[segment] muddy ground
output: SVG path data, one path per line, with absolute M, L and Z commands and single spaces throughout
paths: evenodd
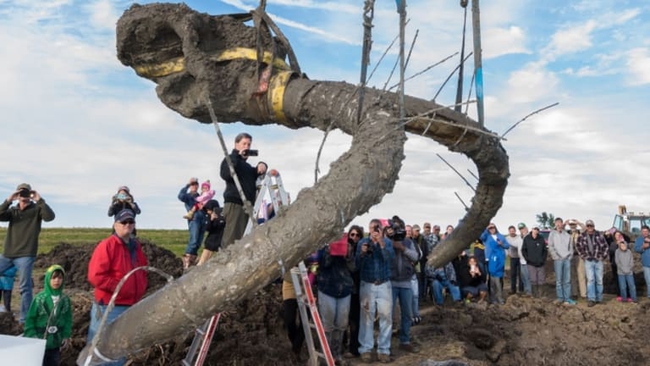
M 505 306 L 453 306 L 437 307 L 425 301 L 421 310 L 423 322 L 411 329 L 414 339 L 421 347 L 420 354 L 405 354 L 397 350 L 397 339 L 393 337 L 394 365 L 416 365 L 425 360 L 459 360 L 471 365 L 594 365 L 599 364 L 622 365 L 650 365 L 650 347 L 643 346 L 650 324 L 650 302 L 643 293 L 639 304 L 617 303 L 613 295 L 607 295 L 604 303 L 588 309 L 584 300 L 574 307 L 552 305 L 554 287 L 550 275 L 543 299 L 525 298 L 517 295 L 508 297 Z M 279 284 L 270 284 L 254 296 L 240 304 L 221 321 L 205 365 L 304 365 L 293 357 L 283 328 L 281 316 L 281 293 Z M 63 365 L 74 365 L 78 353 L 85 344 L 92 294 L 85 278 L 88 260 L 94 245 L 76 246 L 60 244 L 47 255 L 38 257 L 36 266 L 44 269 L 55 262 L 67 269 L 69 281 L 66 288 L 73 301 L 75 311 L 73 328 L 72 347 L 63 353 Z M 158 345 L 131 357 L 131 365 L 178 365 L 185 356 L 193 335 L 178 335 L 174 341 Z M 173 253 L 145 242 L 144 249 L 152 265 L 176 276 L 181 274 L 181 261 Z M 2 313 L 0 317 L 0 334 L 20 334 L 21 328 L 10 314 Z M 163 286 L 166 280 L 150 274 L 150 291 Z M 42 278 L 35 278 L 37 290 L 42 288 Z M 352 359 L 351 364 L 360 364 L 359 359 Z

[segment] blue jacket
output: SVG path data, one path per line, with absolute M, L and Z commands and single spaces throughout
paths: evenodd
M 0 290 L 13 290 L 15 276 L 17 272 L 17 267 L 13 266 L 11 267 L 0 274 Z
M 355 261 L 356 266 L 359 270 L 361 281 L 372 283 L 377 281 L 382 282 L 390 281 L 391 275 L 391 263 L 393 258 L 396 256 L 390 240 L 386 238 L 383 238 L 385 245 L 384 249 L 381 249 L 378 244 L 373 243 L 369 237 L 366 237 L 359 241 L 356 252 Z M 362 253 L 361 251 L 364 243 L 368 243 L 372 249 L 372 253 Z
M 646 249 L 642 248 L 644 240 L 644 237 L 640 236 L 635 240 L 634 250 L 638 253 L 641 253 L 641 257 L 642 265 L 645 267 L 650 267 L 650 248 Z
M 196 203 L 195 198 L 199 196 L 199 193 L 191 194 L 188 192 L 189 184 L 182 187 L 178 195 L 178 199 L 183 202 L 185 207 L 186 211 L 189 211 Z M 206 216 L 203 210 L 197 210 L 194 214 L 192 219 L 187 221 L 199 221 L 206 222 Z
M 335 298 L 343 298 L 348 296 L 352 293 L 354 285 L 351 273 L 354 268 L 354 258 L 350 258 L 341 256 L 334 256 L 330 255 L 330 249 L 328 245 L 318 251 L 319 263 L 317 278 L 316 280 L 318 291 Z
M 489 233 L 486 228 L 480 238 L 485 245 L 485 253 L 488 260 L 488 271 L 492 277 L 502 278 L 504 273 L 506 255 L 504 250 L 509 248 L 509 244 L 503 235 L 497 232 L 497 238 L 501 243 L 500 245 Z

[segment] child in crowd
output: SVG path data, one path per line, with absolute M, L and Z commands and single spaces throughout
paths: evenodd
M 622 234 L 617 231 L 614 235 L 615 240 L 618 244 L 618 248 L 615 253 L 615 259 L 617 270 L 618 280 L 621 298 L 621 301 L 637 302 L 637 297 L 635 284 L 633 274 L 633 266 L 634 264 L 632 252 L 627 248 L 627 244 Z M 628 290 L 630 296 L 628 299 Z
M 61 353 L 61 348 L 66 346 L 67 342 L 71 335 L 72 321 L 72 311 L 71 302 L 68 296 L 63 293 L 65 272 L 61 266 L 57 265 L 51 265 L 45 273 L 44 290 L 36 295 L 33 300 L 25 320 L 24 336 L 34 338 L 46 339 L 46 346 L 43 363 L 44 366 L 56 366 L 60 365 Z
M 4 304 L 0 306 L 0 312 L 11 312 L 11 301 L 12 291 L 14 286 L 15 276 L 17 271 L 17 267 L 13 266 L 0 274 L 0 297 L 4 299 Z
M 217 200 L 210 200 L 203 206 L 203 210 L 206 211 L 208 218 L 208 222 L 206 226 L 206 230 L 208 234 L 205 240 L 203 252 L 197 265 L 201 265 L 210 258 L 216 252 L 221 248 L 223 233 L 226 223 L 225 218 L 220 214 L 222 210 Z
M 196 204 L 195 202 L 194 206 L 182 217 L 188 220 L 192 220 L 195 212 L 203 208 L 205 204 L 213 198 L 215 194 L 215 190 L 211 190 L 211 184 L 209 179 L 201 184 L 201 191 L 200 195 L 195 198 Z

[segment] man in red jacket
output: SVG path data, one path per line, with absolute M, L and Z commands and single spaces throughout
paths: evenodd
M 90 260 L 88 270 L 88 280 L 94 288 L 94 300 L 91 311 L 91 320 L 88 333 L 87 342 L 90 343 L 98 330 L 99 324 L 113 294 L 117 289 L 118 284 L 126 274 L 135 268 L 147 265 L 147 260 L 138 241 L 131 235 L 135 226 L 135 219 L 132 211 L 125 209 L 115 215 L 114 230 L 113 234 L 99 243 L 95 249 Z M 120 289 L 115 300 L 115 306 L 108 315 L 106 324 L 113 322 L 116 318 L 141 299 L 147 290 L 147 279 L 145 271 L 135 271 L 126 281 Z M 126 360 L 121 360 L 110 365 L 121 365 Z

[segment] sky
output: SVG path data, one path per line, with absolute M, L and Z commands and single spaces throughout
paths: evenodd
M 22 181 L 30 183 L 56 212 L 57 218 L 44 227 L 109 227 L 113 221 L 106 215 L 111 198 L 121 184 L 129 186 L 143 213 L 137 218 L 140 228 L 186 229 L 183 204 L 175 197 L 191 176 L 210 180 L 221 203 L 224 185 L 217 172 L 223 155 L 213 126 L 186 119 L 164 106 L 156 97 L 155 84 L 136 75 L 116 59 L 115 23 L 132 2 L 103 0 L 0 0 L 0 80 L 1 140 L 0 196 L 8 197 Z M 500 134 L 531 112 L 556 102 L 560 105 L 527 119 L 507 135 L 503 145 L 509 154 L 511 175 L 502 207 L 493 221 L 505 232 L 507 226 L 523 221 L 533 226 L 536 214 L 545 211 L 564 218 L 593 219 L 600 230 L 610 227 L 618 205 L 625 204 L 630 211 L 650 211 L 649 180 L 650 142 L 647 125 L 650 105 L 650 2 L 627 0 L 496 0 L 480 2 L 486 127 Z M 303 70 L 312 79 L 359 83 L 363 0 L 267 0 L 267 10 L 290 40 Z M 371 218 L 398 215 L 410 224 L 429 222 L 443 226 L 456 224 L 465 212 L 455 192 L 468 204 L 474 192 L 435 155 L 443 156 L 474 185 L 472 161 L 428 139 L 409 134 L 405 149 L 406 156 L 394 191 L 352 223 L 366 225 Z M 237 123 L 220 126 L 230 150 L 236 133 L 246 131 L 254 136 L 253 147 L 260 150 L 260 158 L 282 174 L 284 184 L 292 197 L 313 184 L 317 153 L 324 133 L 314 129 L 291 130 L 277 126 L 253 127 Z M 407 48 L 418 31 L 406 76 L 412 75 L 461 50 L 463 11 L 457 0 L 407 0 Z M 395 1 L 376 0 L 370 71 L 374 68 L 399 30 Z M 411 95 L 431 100 L 460 59 L 458 55 L 406 83 L 405 92 Z M 257 0 L 186 1 L 191 8 L 211 14 L 241 13 L 257 7 Z M 334 161 L 351 146 L 351 138 L 335 130 L 327 139 L 319 165 L 323 176 Z M 398 47 L 392 47 L 368 83 L 382 89 L 397 58 Z M 435 100 L 442 105 L 453 105 L 457 80 L 455 74 Z M 472 58 L 467 62 L 463 94 L 467 95 L 474 63 Z M 471 52 L 471 20 L 469 13 L 466 52 Z M 476 120 L 476 106 L 471 104 L 467 113 Z M 394 75 L 388 85 L 398 82 Z

